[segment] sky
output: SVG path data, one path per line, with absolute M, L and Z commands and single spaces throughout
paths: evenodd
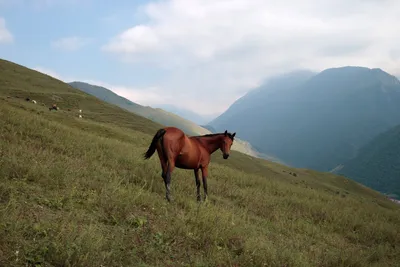
M 251 89 L 257 87 L 270 77 L 297 69 L 320 71 L 327 68 L 346 66 L 360 66 L 383 69 L 393 75 L 400 76 L 400 1 L 396 0 L 237 0 L 169 0 L 148 1 L 119 0 L 114 2 L 102 0 L 0 0 L 0 57 L 37 70 L 68 82 L 75 80 L 84 81 L 105 87 L 137 103 L 155 107 L 167 104 L 192 111 L 205 116 L 218 115 L 224 111 L 235 101 Z

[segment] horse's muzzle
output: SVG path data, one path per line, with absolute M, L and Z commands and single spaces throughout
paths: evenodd
M 230 154 L 223 154 L 223 158 L 226 159 L 228 159 L 229 155 Z

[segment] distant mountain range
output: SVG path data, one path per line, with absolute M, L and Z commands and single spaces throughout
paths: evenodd
M 157 107 L 177 115 L 185 119 L 195 123 L 199 125 L 202 125 L 207 123 L 217 116 L 215 115 L 200 115 L 192 111 L 185 109 L 177 107 L 173 105 L 163 104 L 165 105 L 158 105 Z
M 96 97 L 104 101 L 118 106 L 139 115 L 165 126 L 174 126 L 179 128 L 189 135 L 202 135 L 212 133 L 207 129 L 202 127 L 193 122 L 183 118 L 177 115 L 159 108 L 154 108 L 147 106 L 142 106 L 114 93 L 110 90 L 106 88 L 77 81 L 68 83 L 73 87 Z M 251 146 L 248 142 L 244 141 L 239 138 L 235 138 L 235 141 L 231 149 L 253 156 L 268 159 L 273 161 L 280 162 L 279 160 L 259 152 Z
M 299 71 L 280 76 L 270 80 L 263 85 L 251 91 L 231 105 L 228 110 L 208 124 L 218 131 L 225 128 L 236 129 L 239 137 L 248 140 L 258 151 L 274 156 L 295 167 L 308 168 L 324 171 L 329 171 L 346 162 L 358 154 L 358 150 L 379 134 L 395 126 L 400 124 L 400 83 L 398 79 L 380 69 L 372 69 L 361 67 L 343 67 L 327 69 L 319 73 L 314 73 L 307 71 Z

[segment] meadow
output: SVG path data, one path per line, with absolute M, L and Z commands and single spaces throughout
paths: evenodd
M 0 266 L 361 266 L 397 266 L 400 261 L 400 207 L 380 194 L 355 182 L 333 174 L 290 168 L 236 152 L 226 161 L 218 150 L 213 156 L 208 180 L 209 202 L 197 203 L 193 171 L 176 169 L 172 176 L 172 203 L 165 201 L 165 190 L 157 155 L 145 162 L 142 156 L 160 125 L 115 106 L 108 104 L 50 77 L 9 62 L 1 61 L 0 68 Z M 57 103 L 61 110 L 48 111 L 52 103 Z M 25 101 L 26 96 L 36 100 L 37 104 Z M 83 109 L 83 118 L 78 117 L 78 109 Z

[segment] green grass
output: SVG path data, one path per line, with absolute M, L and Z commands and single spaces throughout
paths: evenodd
M 292 169 L 236 152 L 227 160 L 223 160 L 219 151 L 214 154 L 210 168 L 209 185 L 209 202 L 200 204 L 196 202 L 194 177 L 192 171 L 176 169 L 172 177 L 172 203 L 167 203 L 157 155 L 145 162 L 142 157 L 159 125 L 72 89 L 61 82 L 6 62 L 0 63 L 0 266 L 172 266 L 397 266 L 400 261 L 400 208 L 376 192 L 340 176 L 299 169 Z M 58 102 L 61 110 L 50 112 L 47 108 L 55 97 L 62 97 Z M 39 101 L 37 106 L 23 100 L 28 95 Z M 76 108 L 82 108 L 84 118 L 78 119 Z

